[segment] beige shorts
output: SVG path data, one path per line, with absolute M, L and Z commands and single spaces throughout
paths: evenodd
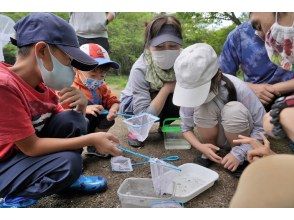
M 194 121 L 197 127 L 204 128 L 212 128 L 219 124 L 219 130 L 217 142 L 218 146 L 222 147 L 229 147 L 225 138 L 224 131 L 235 134 L 244 133 L 248 133 L 249 136 L 253 128 L 253 120 L 251 115 L 248 109 L 240 102 L 234 101 L 229 102 L 225 105 L 219 102 L 212 101 L 208 103 L 204 104 L 194 111 Z

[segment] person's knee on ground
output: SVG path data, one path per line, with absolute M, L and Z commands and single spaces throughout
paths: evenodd
M 65 152 L 58 153 L 60 154 L 60 157 L 57 159 L 61 162 L 65 164 L 64 175 L 64 177 L 60 183 L 60 187 L 59 185 L 60 190 L 66 189 L 68 187 L 72 184 L 81 176 L 82 172 L 83 165 L 82 158 L 81 154 L 75 152 L 69 151 L 67 151 Z
M 219 129 L 218 118 L 220 114 L 220 111 L 217 105 L 213 102 L 208 102 L 210 103 L 204 104 L 197 110 L 195 121 L 195 122 L 197 126 L 198 135 L 199 133 L 201 140 L 199 140 L 203 143 L 210 143 L 216 145 L 217 143 Z
M 234 208 L 245 207 L 268 207 L 266 208 L 275 207 L 294 207 L 294 172 L 293 168 L 294 164 L 294 155 L 272 155 L 274 156 L 269 156 L 256 161 L 246 168 L 241 177 L 236 191 L 230 203 L 230 207 Z
M 223 108 L 221 112 L 221 122 L 224 129 L 225 136 L 231 147 L 234 147 L 235 145 L 232 140 L 238 139 L 238 135 L 250 136 L 251 131 L 253 126 L 252 118 L 249 111 L 242 103 L 235 101 L 231 101 L 226 104 Z
M 24 179 L 22 181 L 18 181 L 18 185 L 15 184 L 13 189 L 10 190 L 6 196 L 18 196 L 37 199 L 57 193 L 67 188 L 79 178 L 82 172 L 82 159 L 81 155 L 77 152 L 71 151 L 64 151 L 41 157 L 40 159 L 36 158 L 34 163 L 40 167 L 36 171 L 33 163 L 29 168 L 33 174 L 27 175 L 24 173 L 22 174 Z

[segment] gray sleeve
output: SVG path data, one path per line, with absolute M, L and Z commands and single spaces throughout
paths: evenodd
M 180 110 L 181 126 L 182 132 L 191 131 L 192 131 L 195 126 L 193 117 L 194 113 L 194 108 L 185 107 L 181 107 Z
M 237 82 L 237 86 L 234 81 L 237 93 L 237 100 L 243 104 L 249 111 L 252 117 L 252 120 L 253 128 L 250 135 L 252 138 L 261 139 L 260 133 L 264 132 L 263 125 L 263 117 L 266 113 L 264 108 L 262 104 L 258 98 L 255 94 L 246 84 L 246 83 L 238 79 Z M 242 162 L 243 162 L 246 157 L 248 151 L 252 149 L 251 145 L 246 144 L 242 144 L 242 145 L 232 148 L 231 153 Z
M 144 113 L 145 112 L 157 116 L 155 110 L 151 105 L 150 107 L 151 100 L 150 91 L 150 87 L 149 83 L 145 80 L 145 72 L 143 72 L 143 70 L 139 68 L 133 67 L 130 74 L 130 78 L 133 92 L 133 113 L 136 114 Z

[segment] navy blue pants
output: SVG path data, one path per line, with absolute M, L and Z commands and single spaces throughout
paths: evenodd
M 65 151 L 37 157 L 30 157 L 20 152 L 16 154 L 7 160 L 0 162 L 0 197 L 11 196 L 20 196 L 34 198 L 38 198 L 50 195 L 56 193 L 69 186 L 81 175 L 82 169 L 82 164 L 81 151 Z M 87 123 L 83 115 L 75 111 L 70 110 L 52 116 L 41 131 L 41 132 L 36 135 L 40 137 L 45 137 L 68 138 L 82 135 L 87 133 Z

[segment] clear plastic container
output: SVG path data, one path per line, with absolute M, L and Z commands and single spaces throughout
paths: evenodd
M 152 180 L 149 178 L 126 178 L 120 186 L 117 192 L 119 199 L 121 203 L 121 207 L 126 208 L 146 208 L 151 207 L 152 204 L 157 201 L 168 200 L 172 198 L 172 195 L 169 195 L 157 196 L 154 191 Z
M 171 150 L 172 149 L 189 149 L 192 147 L 191 146 L 184 138 L 181 131 L 180 122 L 180 118 L 166 118 L 163 123 L 162 130 L 162 131 L 164 135 L 164 141 L 165 149 Z M 173 121 L 173 122 L 169 124 L 166 122 L 171 122 L 169 121 Z

